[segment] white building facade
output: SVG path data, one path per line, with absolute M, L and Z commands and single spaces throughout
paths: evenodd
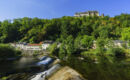
M 54 42 L 50 41 L 45 41 L 45 42 L 37 44 L 29 44 L 19 43 L 15 44 L 17 43 L 11 43 L 10 45 L 18 49 L 25 50 L 47 50 L 47 48 Z
M 86 12 L 82 12 L 76 13 L 75 14 L 74 16 L 76 17 L 89 16 L 99 16 L 99 12 L 97 11 L 90 11 Z

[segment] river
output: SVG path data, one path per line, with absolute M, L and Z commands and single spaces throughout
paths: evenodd
M 69 66 L 74 69 L 76 70 L 83 75 L 83 77 L 87 79 L 88 80 L 130 80 L 130 58 L 115 58 L 108 56 L 107 57 L 103 56 L 97 56 L 97 58 L 98 59 L 94 60 L 90 57 L 87 57 L 83 59 L 75 58 L 77 57 L 72 57 L 69 59 L 68 60 L 68 61 L 63 63 L 63 65 L 65 65 Z
M 83 77 L 87 79 L 88 80 L 130 80 L 130 60 L 127 60 L 130 58 L 122 59 L 115 59 L 111 57 L 107 58 L 108 57 L 100 57 L 95 61 L 88 57 L 83 59 L 79 59 L 78 57 L 71 57 L 66 61 L 62 61 L 61 63 L 63 66 L 66 65 L 71 67 L 76 70 L 83 75 Z M 26 80 L 36 73 L 42 71 L 44 71 L 45 70 L 34 66 L 39 60 L 37 58 L 33 57 L 23 57 L 19 59 L 14 61 L 6 61 L 0 62 L 0 76 L 7 76 L 12 80 Z
M 39 61 L 37 58 L 33 57 L 23 57 L 21 58 L 20 58 L 16 60 L 8 61 L 4 61 L 0 62 L 0 77 L 6 76 L 10 76 L 8 77 L 13 79 L 11 80 L 17 80 L 19 77 L 20 79 L 19 80 L 27 80 L 27 78 L 28 78 L 32 75 L 42 70 L 41 69 L 40 67 L 36 67 L 35 64 L 35 63 Z

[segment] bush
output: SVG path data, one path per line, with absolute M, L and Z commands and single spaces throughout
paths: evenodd
M 57 47 L 58 43 L 53 43 L 49 48 L 50 54 L 53 55 L 58 56 L 58 45 Z
M 96 50 L 96 54 L 100 55 L 104 55 L 104 54 L 106 51 L 105 44 L 106 46 L 106 41 L 103 39 L 99 38 L 96 43 L 96 48 L 97 46 Z
M 21 51 L 19 51 L 15 49 L 7 44 L 0 44 L 0 57 L 4 59 L 7 58 L 9 58 L 19 56 L 21 55 Z
M 119 57 L 125 57 L 126 55 L 126 53 L 124 49 L 120 48 L 112 48 L 108 50 L 109 53 L 114 56 L 118 58 Z
M 88 50 L 90 51 L 84 51 L 80 54 L 84 56 L 91 55 L 97 55 L 96 50 L 92 49 Z
M 130 53 L 130 49 L 125 49 L 126 53 L 126 55 L 128 55 L 129 57 Z
M 39 51 L 34 51 L 33 54 L 33 56 L 38 56 Z

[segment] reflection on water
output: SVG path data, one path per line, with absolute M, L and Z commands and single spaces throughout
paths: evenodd
M 79 58 L 74 56 L 70 58 L 65 62 L 62 62 L 63 65 L 65 65 L 69 66 L 73 68 L 83 75 L 87 80 L 130 80 L 130 61 L 129 63 L 128 59 L 124 59 L 114 58 L 109 56 L 105 57 L 104 56 L 100 57 L 100 56 L 93 59 L 89 56 L 89 57 L 82 59 L 84 58 Z M 41 68 L 38 68 L 33 65 L 40 60 L 30 57 L 23 57 L 18 60 L 14 61 L 6 61 L 0 62 L 0 76 L 9 76 L 9 79 L 14 80 L 27 80 L 31 76 L 39 71 L 40 71 Z
M 22 58 L 15 62 L 15 64 L 18 65 L 14 67 L 16 68 L 24 68 L 32 65 L 36 63 L 38 60 L 32 57 L 22 57 Z
M 5 76 L 12 74 L 18 75 L 19 74 L 15 74 L 18 73 L 25 74 L 29 72 L 31 74 L 30 72 L 35 70 L 33 68 L 33 67 L 36 62 L 38 62 L 38 59 L 31 57 L 23 57 L 17 60 L 11 61 L 4 61 L 0 62 L 0 77 Z
M 126 62 L 125 60 L 127 59 L 117 59 L 110 57 L 105 57 L 101 56 L 103 57 L 97 57 L 97 60 L 95 64 L 95 61 L 88 57 L 86 59 L 82 60 L 79 59 L 75 57 L 71 57 L 68 61 L 63 63 L 64 65 L 68 65 L 73 68 L 75 69 L 85 77 L 86 79 L 91 80 L 130 80 L 130 62 Z

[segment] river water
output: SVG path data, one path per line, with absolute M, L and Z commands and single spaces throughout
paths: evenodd
M 90 57 L 88 57 L 84 59 L 80 59 L 75 57 L 70 57 L 72 58 L 68 59 L 68 61 L 63 63 L 63 64 L 71 67 L 76 70 L 83 75 L 83 77 L 87 79 L 88 80 L 130 80 L 130 58 L 115 58 L 108 56 L 110 57 L 100 56 L 95 60 L 94 60 Z
M 4 61 L 0 62 L 0 77 L 6 76 L 10 76 L 9 77 L 13 79 L 11 80 L 18 80 L 16 79 L 21 80 L 27 80 L 27 78 L 28 78 L 32 75 L 36 73 L 42 69 L 40 67 L 36 67 L 35 64 L 36 63 L 39 61 L 37 58 L 31 57 L 23 57 L 21 58 L 16 60 L 8 61 Z M 20 78 L 21 77 L 21 79 L 17 79 Z
M 101 57 L 96 60 L 98 61 L 95 61 L 92 59 L 88 57 L 83 59 L 79 59 L 78 57 L 71 57 L 71 58 L 64 62 L 63 60 L 61 63 L 63 66 L 66 65 L 71 67 L 76 70 L 83 75 L 83 77 L 87 79 L 88 80 L 130 80 L 130 60 L 129 58 L 125 59 L 116 59 L 109 57 L 110 58 L 105 57 Z M 9 80 L 26 80 L 30 78 L 30 77 L 36 73 L 40 72 L 45 70 L 35 66 L 35 62 L 36 64 L 39 60 L 37 58 L 31 57 L 23 57 L 19 59 L 14 61 L 4 61 L 0 62 L 0 77 L 4 76 L 8 76 Z

